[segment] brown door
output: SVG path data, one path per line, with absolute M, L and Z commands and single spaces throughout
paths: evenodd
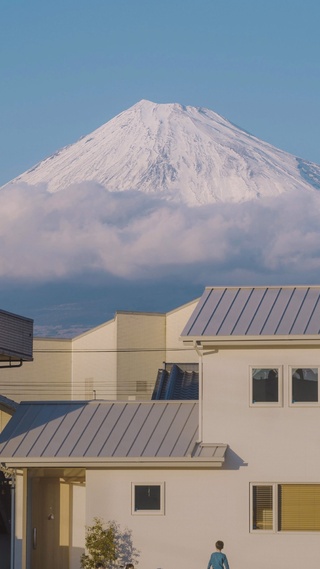
M 31 569 L 69 569 L 69 543 L 70 521 L 70 509 L 69 486 L 63 482 L 58 478 L 37 477 L 32 479 L 31 490 L 31 501 L 32 505 L 31 522 Z

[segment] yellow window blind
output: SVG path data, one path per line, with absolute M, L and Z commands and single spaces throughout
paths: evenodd
M 273 486 L 261 485 L 263 486 L 253 486 L 253 529 L 262 530 L 273 530 Z
M 320 484 L 287 484 L 278 486 L 279 512 L 279 531 L 320 531 Z

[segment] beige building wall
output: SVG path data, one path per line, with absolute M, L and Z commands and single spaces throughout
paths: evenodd
M 35 338 L 33 344 L 33 362 L 24 362 L 21 367 L 13 368 L 4 368 L 0 369 L 0 394 L 17 402 L 25 400 L 62 400 L 71 398 L 71 340 L 59 339 Z
M 70 547 L 70 569 L 79 569 L 81 556 L 84 552 L 86 520 L 85 518 L 86 496 L 86 489 L 85 485 L 79 485 L 73 484 L 70 489 L 72 497 L 71 506 L 71 517 L 72 521 L 70 530 L 71 534 Z
M 0 369 L 0 394 L 19 402 L 23 400 L 114 399 L 150 399 L 152 394 L 159 368 L 163 368 L 164 362 L 170 363 L 197 362 L 195 350 L 185 347 L 179 339 L 182 331 L 197 303 L 193 301 L 166 314 L 118 311 L 113 319 L 72 339 L 34 338 L 34 361 L 25 362 L 21 368 Z M 7 419 L 0 414 L 0 427 Z
M 117 393 L 117 372 L 116 368 L 117 362 L 117 327 L 114 319 L 73 339 L 72 344 L 72 397 L 74 400 L 81 399 L 116 399 Z
M 10 419 L 11 419 L 12 415 L 9 414 L 1 410 L 0 411 L 0 432 L 2 431 Z
M 184 345 L 180 339 L 181 333 L 192 314 L 198 303 L 198 299 L 193 301 L 174 310 L 167 313 L 166 318 L 166 362 L 170 363 L 175 362 L 181 362 L 194 363 L 198 361 L 198 357 L 194 349 Z
M 165 356 L 165 335 L 166 329 L 165 324 L 166 314 L 149 313 L 125 312 L 117 312 L 116 320 L 117 328 L 117 399 L 150 399 L 153 390 L 157 375 L 158 369 L 162 367 Z

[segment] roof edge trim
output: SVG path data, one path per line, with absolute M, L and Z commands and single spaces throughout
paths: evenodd
M 170 457 L 162 458 L 146 458 L 142 457 L 132 458 L 88 458 L 73 458 L 49 457 L 45 459 L 37 457 L 23 458 L 12 458 L 6 459 L 6 456 L 1 456 L 1 460 L 10 468 L 52 467 L 60 467 L 69 466 L 87 468 L 124 469 L 159 468 L 192 468 L 203 469 L 214 468 L 221 468 L 224 463 L 224 457 L 205 457 L 198 457 L 174 458 Z

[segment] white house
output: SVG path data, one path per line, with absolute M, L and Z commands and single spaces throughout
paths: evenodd
M 320 561 L 320 458 L 318 429 L 320 414 L 318 381 L 320 365 L 320 287 L 208 287 L 181 332 L 181 341 L 199 358 L 200 388 L 199 401 L 76 401 L 22 403 L 0 437 L 0 460 L 16 474 L 15 569 L 57 569 L 77 569 L 84 544 L 84 529 L 96 515 L 131 529 L 134 546 L 140 551 L 139 569 L 174 569 L 182 564 L 186 569 L 205 568 L 217 538 L 224 541 L 231 568 L 279 569 L 304 566 L 316 569 Z

